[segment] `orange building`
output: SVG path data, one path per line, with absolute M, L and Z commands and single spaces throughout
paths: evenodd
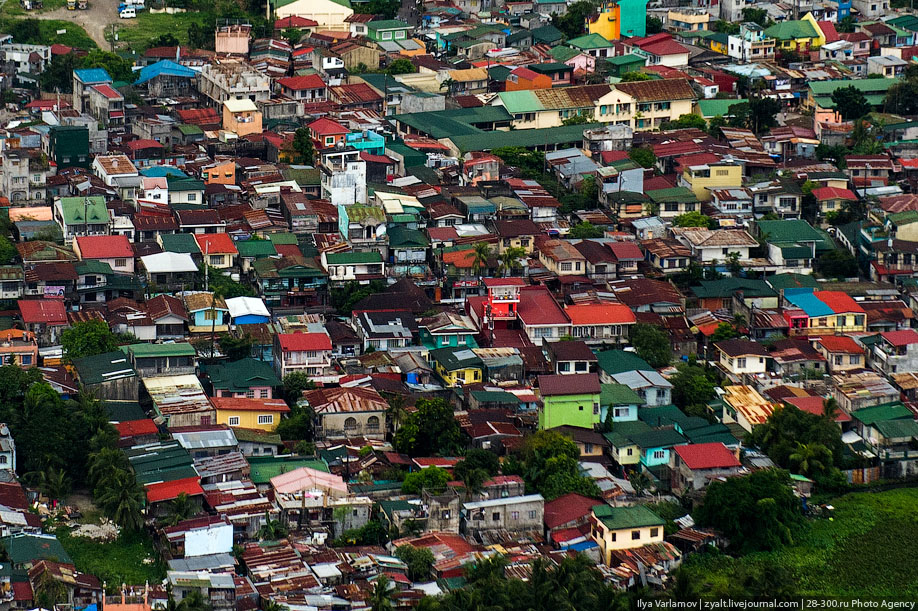
M 240 137 L 254 133 L 260 133 L 263 131 L 262 126 L 262 114 L 252 100 L 246 99 L 235 99 L 224 101 L 223 110 L 223 129 L 234 133 Z
M 37 366 L 38 356 L 38 346 L 36 337 L 34 333 L 17 329 L 8 329 L 0 333 L 0 365 L 15 365 L 21 368 L 28 368 Z
M 207 167 L 202 169 L 202 178 L 206 184 L 211 184 L 236 185 L 236 165 L 234 160 L 230 159 L 231 160 L 219 161 Z
M 550 76 L 538 73 L 526 67 L 519 67 L 510 72 L 507 78 L 505 87 L 507 91 L 544 89 L 548 89 L 552 88 L 552 80 Z

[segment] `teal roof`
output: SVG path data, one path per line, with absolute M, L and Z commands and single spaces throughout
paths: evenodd
M 367 24 L 367 28 L 374 31 L 387 30 L 410 29 L 411 25 L 406 22 L 394 19 L 389 20 L 384 20 L 372 21 Z
M 518 90 L 516 91 L 505 91 L 498 94 L 503 105 L 509 113 L 514 114 L 541 111 L 544 107 L 532 90 Z
M 703 118 L 708 119 L 718 116 L 730 116 L 730 107 L 739 104 L 748 103 L 748 98 L 743 98 L 739 99 L 710 99 L 698 100 L 696 103 L 698 107 L 699 113 Z
M 471 368 L 483 368 L 483 362 L 479 356 L 469 348 L 463 347 L 446 347 L 430 351 L 429 356 L 431 361 L 435 361 L 448 371 Z
M 767 277 L 766 281 L 774 290 L 778 291 L 790 288 L 814 288 L 818 287 L 818 282 L 812 275 L 804 274 L 784 273 Z
M 631 437 L 631 441 L 641 449 L 668 448 L 677 445 L 684 444 L 686 441 L 684 437 L 673 429 L 664 429 L 660 430 L 653 430 L 635 435 Z
M 430 244 L 425 234 L 421 231 L 407 228 L 399 225 L 389 227 L 387 232 L 388 238 L 388 244 L 390 248 L 425 248 Z
M 396 115 L 391 119 L 398 121 L 432 137 L 438 139 L 459 135 L 482 134 L 491 134 L 475 126 L 503 122 L 509 122 L 511 118 L 507 110 L 499 106 L 484 106 L 475 108 L 466 108 L 429 112 L 424 112 Z
M 852 87 L 864 93 L 868 103 L 875 107 L 883 104 L 887 92 L 890 87 L 900 81 L 894 78 L 875 78 L 871 79 L 838 80 L 809 82 L 810 94 L 816 104 L 823 108 L 834 108 L 835 104 L 831 96 L 836 89 L 848 87 Z
M 630 66 L 637 63 L 644 65 L 646 61 L 644 57 L 634 54 L 627 54 L 605 59 L 607 62 L 613 65 L 620 66 Z
M 110 422 L 126 422 L 146 419 L 147 416 L 138 401 L 106 400 L 102 400 L 102 404 L 106 411 Z
M 85 385 L 100 384 L 105 382 L 127 378 L 137 378 L 136 373 L 123 351 L 117 350 L 112 352 L 75 359 L 73 365 L 79 377 L 80 382 Z
M 647 362 L 632 352 L 627 352 L 620 350 L 609 350 L 597 353 L 597 358 L 598 366 L 609 375 L 613 375 L 630 371 L 655 371 Z
M 694 203 L 699 201 L 693 191 L 687 187 L 678 186 L 680 187 L 673 187 L 646 191 L 645 194 L 655 203 L 671 203 L 675 202 L 680 203 Z
M 834 242 L 828 234 L 813 227 L 806 220 L 796 219 L 761 221 L 756 222 L 759 236 L 766 238 L 768 242 L 776 244 L 789 244 L 815 242 L 817 252 L 821 252 L 835 249 Z
M 12 565 L 33 564 L 41 560 L 47 560 L 71 565 L 71 559 L 55 535 L 16 534 L 10 537 L 4 537 L 1 544 L 6 550 Z
M 279 387 L 282 383 L 269 363 L 251 358 L 245 358 L 237 361 L 208 365 L 203 363 L 201 367 L 202 373 L 206 374 L 215 389 L 237 392 L 246 392 L 252 387 Z

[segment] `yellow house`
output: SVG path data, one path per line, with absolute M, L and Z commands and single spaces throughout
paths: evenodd
M 284 401 L 277 399 L 263 399 L 232 397 L 212 397 L 211 401 L 216 411 L 216 423 L 225 425 L 269 432 L 274 430 L 284 415 L 289 413 L 290 409 Z
M 528 255 L 533 252 L 535 243 L 535 237 L 542 233 L 538 225 L 528 218 L 522 219 L 503 219 L 495 221 L 495 228 L 499 238 L 498 247 L 498 253 L 502 254 L 510 248 L 520 248 Z
M 766 29 L 763 35 L 775 39 L 777 50 L 804 52 L 820 47 L 826 43 L 825 36 L 812 14 L 809 13 L 799 20 L 790 20 L 777 23 Z
M 232 99 L 224 101 L 223 112 L 223 129 L 232 132 L 241 137 L 249 134 L 262 132 L 262 114 L 252 100 L 248 99 Z
M 633 130 L 648 130 L 660 128 L 663 123 L 674 121 L 684 114 L 691 114 L 695 98 L 695 94 L 687 79 L 666 79 L 662 80 L 640 81 L 615 84 L 613 88 L 596 101 L 593 116 L 597 122 L 629 125 Z
M 293 16 L 298 16 L 314 20 L 319 24 L 317 30 L 348 31 L 350 26 L 346 19 L 355 13 L 348 2 L 342 2 L 338 0 L 269 0 L 266 4 L 266 16 L 268 20 L 276 20 Z
M 429 356 L 430 362 L 434 364 L 434 368 L 437 374 L 448 387 L 460 387 L 467 384 L 482 382 L 484 366 L 482 360 L 468 347 L 445 347 L 430 351 Z
M 613 550 L 622 550 L 638 548 L 651 543 L 659 543 L 663 541 L 665 521 L 643 505 L 628 507 L 613 507 L 606 505 L 597 505 L 592 508 L 590 519 L 592 537 L 598 544 L 603 562 L 607 565 L 611 565 L 611 554 Z
M 680 186 L 689 187 L 700 201 L 708 201 L 712 199 L 711 189 L 736 188 L 742 187 L 743 167 L 739 162 L 731 160 L 722 160 L 718 162 L 687 167 L 680 178 Z

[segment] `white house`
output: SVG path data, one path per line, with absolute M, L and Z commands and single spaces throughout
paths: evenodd
M 761 344 L 747 340 L 739 339 L 720 341 L 715 344 L 719 356 L 718 361 L 722 368 L 729 373 L 736 375 L 750 374 L 748 375 L 765 374 L 769 357 L 767 350 Z
M 731 253 L 735 252 L 739 254 L 739 260 L 744 261 L 749 260 L 749 249 L 758 246 L 758 242 L 745 230 L 710 229 L 694 227 L 672 229 L 675 238 L 690 249 L 694 259 L 706 263 L 714 261 L 724 262 Z

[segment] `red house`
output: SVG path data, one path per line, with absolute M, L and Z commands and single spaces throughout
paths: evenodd
M 334 148 L 339 142 L 344 143 L 346 135 L 351 132 L 349 129 L 336 121 L 326 118 L 320 118 L 307 125 L 308 129 L 317 149 L 325 149 Z

